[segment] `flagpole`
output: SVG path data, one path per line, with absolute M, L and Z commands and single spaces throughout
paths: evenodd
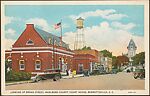
M 62 44 L 62 18 L 61 21 L 61 31 L 60 29 L 61 33 L 61 46 Z

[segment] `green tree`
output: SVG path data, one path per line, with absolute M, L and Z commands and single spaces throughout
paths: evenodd
M 7 70 L 8 68 L 11 69 L 12 67 L 12 62 L 7 60 L 5 62 L 5 74 L 7 74 Z
M 112 52 L 109 52 L 109 51 L 105 49 L 106 50 L 99 51 L 100 54 L 103 54 L 104 57 L 108 57 L 112 58 L 112 64 L 113 68 L 117 68 L 117 57 L 112 55 Z
M 84 46 L 81 50 L 91 50 L 91 47 Z
M 145 62 L 145 52 L 139 52 L 141 53 L 137 54 L 133 57 L 132 56 L 133 64 L 134 65 L 138 65 L 140 62 L 140 64 L 144 64 Z
M 12 69 L 12 62 L 8 60 L 6 60 L 5 63 L 5 79 L 7 80 L 8 79 L 12 79 L 8 77 L 12 75 L 10 71 L 12 70 L 8 71 L 8 67 L 10 69 Z
M 109 52 L 109 51 L 105 49 L 105 50 L 100 51 L 100 53 L 102 53 L 104 57 L 108 57 L 112 58 L 112 52 Z
M 116 56 L 112 56 L 112 66 L 115 68 L 117 68 L 117 57 Z

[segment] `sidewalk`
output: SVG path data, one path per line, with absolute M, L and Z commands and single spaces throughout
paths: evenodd
M 75 76 L 73 78 L 72 74 L 69 76 L 62 76 L 62 79 L 69 79 L 81 77 L 84 77 L 84 75 L 82 74 L 73 75 Z
M 12 85 L 23 84 L 28 83 L 32 83 L 32 80 L 27 80 L 29 81 L 20 81 L 16 82 L 18 81 L 15 82 L 5 83 L 6 86 Z M 70 79 L 74 78 L 83 77 L 85 75 L 81 74 L 78 74 L 73 77 L 72 78 L 72 74 L 69 76 L 62 76 L 62 79 Z
M 10 85 L 14 85 L 27 83 L 31 83 L 33 81 L 29 80 L 27 81 L 20 81 L 16 82 L 18 81 L 15 82 L 5 83 L 6 86 Z

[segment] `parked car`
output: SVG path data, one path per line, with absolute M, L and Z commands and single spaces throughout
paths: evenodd
M 132 71 L 128 69 L 127 68 L 127 73 L 130 73 Z
M 143 68 L 136 68 L 134 72 L 133 71 L 134 77 L 135 79 L 140 78 L 141 79 L 145 78 L 145 69 Z
M 53 81 L 56 81 L 62 78 L 61 77 L 60 71 L 55 69 L 56 70 L 47 70 L 44 72 L 43 72 L 32 74 L 33 76 L 32 75 L 31 79 L 33 82 L 37 82 L 42 80 L 53 79 Z
M 84 76 L 90 76 L 90 74 L 89 70 L 84 70 L 83 72 Z
M 112 69 L 110 73 L 113 74 L 117 74 L 118 73 L 118 69 Z

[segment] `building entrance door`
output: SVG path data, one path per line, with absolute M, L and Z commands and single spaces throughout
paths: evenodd
M 67 64 L 65 63 L 63 57 L 62 60 L 62 72 L 66 72 L 67 68 Z
M 84 69 L 83 64 L 78 64 L 78 69 L 79 73 L 82 73 Z

